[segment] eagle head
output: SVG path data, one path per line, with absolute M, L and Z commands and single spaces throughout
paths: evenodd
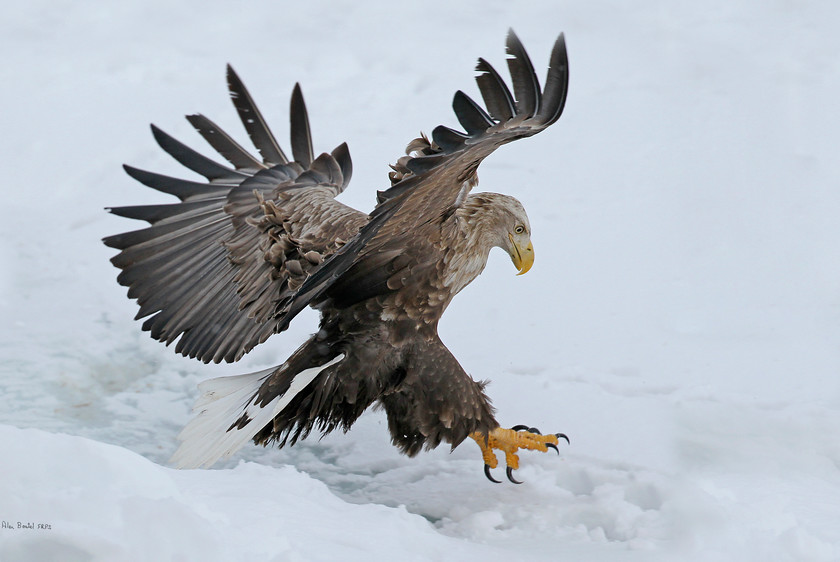
M 530 226 L 523 208 L 521 214 L 512 216 L 513 220 L 509 222 L 507 230 L 507 244 L 502 246 L 509 254 L 515 266 L 518 270 L 517 275 L 521 275 L 529 271 L 534 262 L 534 251 L 532 243 L 530 239 Z
M 500 247 L 507 252 L 518 271 L 517 275 L 522 275 L 530 270 L 534 262 L 534 249 L 530 238 L 531 230 L 528 217 L 522 204 L 516 199 L 507 195 L 493 194 L 488 210 L 494 217 L 494 224 L 495 246 Z
M 520 275 L 530 270 L 534 261 L 534 249 L 530 238 L 531 230 L 529 220 L 522 204 L 516 198 L 496 193 L 476 193 L 469 196 L 463 208 L 464 214 L 471 226 L 473 232 L 487 251 L 492 247 L 499 247 L 507 252 Z

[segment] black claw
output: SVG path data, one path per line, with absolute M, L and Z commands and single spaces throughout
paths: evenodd
M 551 443 L 546 443 L 546 447 L 553 449 L 557 452 L 558 456 L 559 454 L 559 450 L 555 444 Z
M 513 471 L 512 467 L 508 466 L 506 470 L 506 473 L 508 480 L 515 484 L 521 484 L 524 483 L 513 478 Z
M 499 481 L 494 478 L 493 477 L 490 472 L 490 467 L 487 463 L 484 466 L 484 472 L 487 478 L 492 482 L 497 483 L 501 483 L 501 481 Z
M 542 435 L 539 429 L 522 424 L 519 424 L 512 427 L 511 429 L 515 431 L 526 431 L 533 434 Z
M 562 439 L 566 440 L 567 444 L 570 444 L 569 438 L 564 434 L 562 433 L 556 433 L 555 435 L 558 439 Z

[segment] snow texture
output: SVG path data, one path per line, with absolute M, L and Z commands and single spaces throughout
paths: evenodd
M 840 5 L 823 1 L 592 2 L 471 0 L 438 7 L 422 3 L 327 1 L 294 2 L 74 2 L 34 0 L 7 5 L 0 27 L 4 53 L 0 149 L 4 166 L 0 212 L 0 476 L 0 560 L 622 560 L 830 561 L 840 559 L 840 107 Z M 310 438 L 285 450 L 248 446 L 210 470 L 174 470 L 168 463 L 204 379 L 259 371 L 280 364 L 316 327 L 316 315 L 307 310 L 290 328 L 233 365 L 209 366 L 177 356 L 141 332 L 101 237 L 139 226 L 103 212 L 105 206 L 160 203 L 167 197 L 132 181 L 119 167 L 123 162 L 171 175 L 191 176 L 154 145 L 148 122 L 210 154 L 182 115 L 200 111 L 246 143 L 225 89 L 224 64 L 233 63 L 281 140 L 288 134 L 288 97 L 296 80 L 303 85 L 318 152 L 348 141 L 354 158 L 354 178 L 341 201 L 368 211 L 407 141 L 441 123 L 456 125 L 449 104 L 455 89 L 477 94 L 471 71 L 480 55 L 503 71 L 507 27 L 515 28 L 542 75 L 556 34 L 566 32 L 572 82 L 564 116 L 537 137 L 503 147 L 480 167 L 481 189 L 513 194 L 528 208 L 537 258 L 532 272 L 518 278 L 505 255 L 493 253 L 484 274 L 460 294 L 441 321 L 441 337 L 473 377 L 493 380 L 488 389 L 503 425 L 525 424 L 570 435 L 571 444 L 555 454 L 522 454 L 521 486 L 487 482 L 474 443 L 406 458 L 390 445 L 382 412 L 367 412 L 349 433 Z

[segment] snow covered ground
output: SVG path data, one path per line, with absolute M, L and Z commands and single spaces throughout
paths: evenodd
M 3 177 L 0 221 L 0 560 L 354 560 L 836 560 L 840 558 L 840 108 L 840 6 L 822 1 L 772 2 L 469 1 L 437 7 L 386 2 L 266 2 L 236 7 L 227 2 L 64 2 L 37 0 L 7 6 L 0 24 Z M 356 170 L 344 202 L 370 210 L 375 190 L 386 185 L 387 166 L 418 131 L 456 122 L 448 103 L 458 87 L 474 93 L 471 70 L 478 55 L 503 68 L 503 36 L 512 25 L 542 73 L 555 35 L 566 31 L 572 74 L 570 97 L 562 120 L 538 137 L 504 147 L 481 167 L 482 190 L 512 193 L 529 209 L 538 261 L 528 276 L 516 277 L 505 255 L 494 254 L 485 273 L 456 299 L 442 321 L 441 336 L 472 375 L 487 379 L 503 425 L 525 423 L 571 435 L 560 455 L 523 454 L 522 486 L 486 482 L 474 444 L 405 459 L 390 445 L 382 413 L 368 412 L 349 433 L 308 440 L 284 451 L 249 447 L 214 470 L 177 471 L 166 466 L 202 379 L 252 371 L 279 363 L 315 328 L 316 316 L 309 313 L 235 365 L 207 366 L 179 357 L 142 333 L 100 238 L 137 225 L 102 212 L 105 206 L 161 202 L 163 196 L 132 181 L 120 169 L 121 162 L 174 175 L 185 173 L 154 144 L 146 124 L 151 121 L 199 149 L 204 145 L 181 115 L 201 111 L 245 141 L 224 85 L 224 63 L 233 63 L 280 137 L 285 137 L 289 94 L 295 81 L 303 83 L 317 150 L 349 142 Z

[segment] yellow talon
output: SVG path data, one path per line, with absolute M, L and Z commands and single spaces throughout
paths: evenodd
M 487 435 L 479 432 L 473 432 L 470 436 L 477 443 L 481 450 L 483 459 L 486 467 L 491 469 L 499 466 L 495 451 L 497 449 L 504 452 L 508 478 L 512 480 L 511 471 L 519 468 L 519 458 L 516 452 L 520 449 L 541 451 L 546 452 L 550 446 L 555 449 L 558 442 L 558 435 L 551 434 L 543 435 L 529 431 L 517 431 L 513 429 L 496 428 Z M 491 480 L 488 470 L 484 470 Z

